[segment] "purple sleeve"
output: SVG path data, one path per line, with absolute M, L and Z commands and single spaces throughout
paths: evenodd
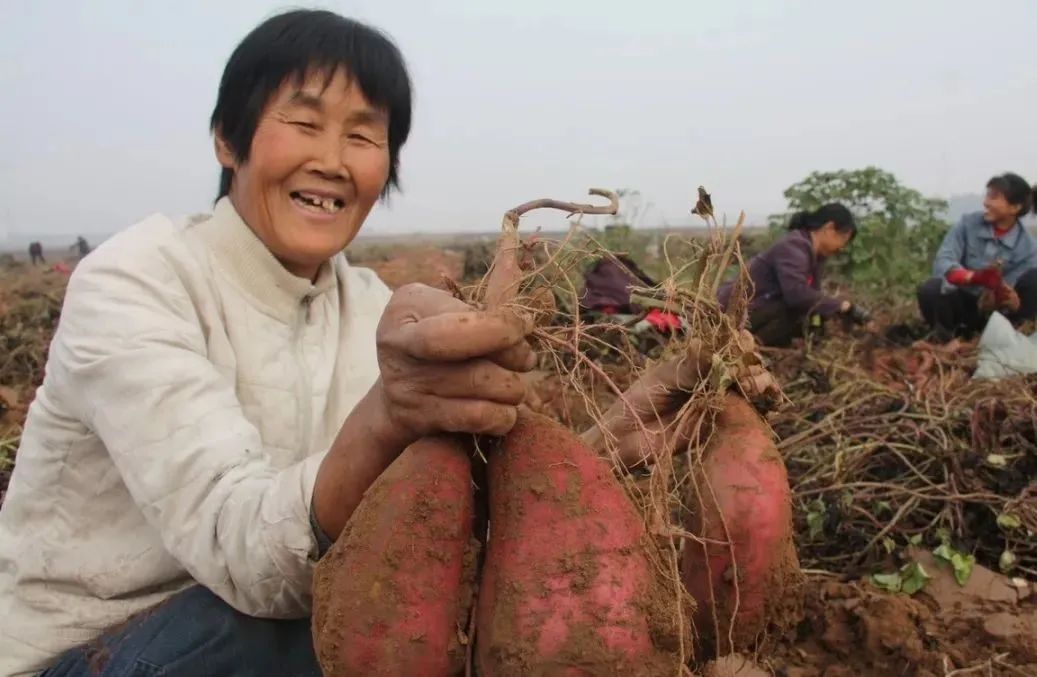
M 784 303 L 792 309 L 799 312 L 816 312 L 828 318 L 839 311 L 842 302 L 837 299 L 825 296 L 821 291 L 812 287 L 810 281 L 814 274 L 812 267 L 813 257 L 808 240 L 790 237 L 777 244 L 771 256 Z

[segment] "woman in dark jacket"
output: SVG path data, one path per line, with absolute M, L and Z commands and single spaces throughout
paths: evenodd
M 802 336 L 811 314 L 826 318 L 841 314 L 860 324 L 868 323 L 870 318 L 864 310 L 848 301 L 827 296 L 820 291 L 824 260 L 845 248 L 855 237 L 857 229 L 853 214 L 843 205 L 831 202 L 814 211 L 804 211 L 794 214 L 788 225 L 789 232 L 768 249 L 749 261 L 749 275 L 752 283 L 749 307 L 749 329 L 763 345 L 780 347 L 789 345 L 794 337 Z M 733 283 L 726 283 L 719 291 L 719 301 L 726 309 L 732 293 Z

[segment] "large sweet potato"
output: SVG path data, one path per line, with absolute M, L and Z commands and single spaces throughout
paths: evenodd
M 673 675 L 679 662 L 678 591 L 663 582 L 649 556 L 651 546 L 641 518 L 606 463 L 565 428 L 541 416 L 523 410 L 514 429 L 489 457 L 490 532 L 477 605 L 476 645 L 479 673 L 484 677 L 506 677 L 512 675 Z
M 474 587 L 475 553 L 472 535 L 473 503 L 470 462 L 459 437 L 427 437 L 409 447 L 370 487 L 336 543 L 320 562 L 315 572 L 313 628 L 317 655 L 325 676 L 408 675 L 432 677 L 460 674 L 465 664 L 465 654 L 458 641 L 458 627 L 466 627 Z
M 729 394 L 704 455 L 701 468 L 696 472 L 685 504 L 691 508 L 686 519 L 686 530 L 710 542 L 686 541 L 682 564 L 682 579 L 697 603 L 696 627 L 707 651 L 719 647 L 720 653 L 749 647 L 769 625 L 780 626 L 790 621 L 797 608 L 801 576 L 793 540 L 791 497 L 786 470 L 767 425 L 746 400 L 735 394 Z M 730 647 L 729 636 L 736 646 Z

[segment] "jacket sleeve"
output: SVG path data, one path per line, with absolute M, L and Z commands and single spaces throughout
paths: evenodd
M 208 360 L 205 334 L 180 275 L 167 262 L 99 263 L 88 258 L 78 267 L 70 282 L 48 367 L 70 410 L 103 441 L 134 502 L 159 534 L 164 546 L 193 577 L 242 613 L 258 617 L 289 618 L 306 616 L 311 608 L 310 585 L 318 547 L 309 521 L 309 507 L 317 469 L 323 455 L 319 453 L 280 471 L 271 465 L 258 430 L 246 418 L 236 396 L 232 367 L 218 366 Z
M 801 313 L 816 312 L 825 317 L 831 316 L 838 312 L 841 301 L 827 296 L 810 285 L 812 255 L 807 242 L 797 242 L 789 237 L 777 245 L 772 257 L 775 272 L 785 304 L 793 310 Z
M 959 221 L 945 236 L 938 250 L 933 264 L 932 273 L 934 277 L 945 278 L 948 272 L 957 269 L 963 268 L 966 245 L 966 239 L 965 216 Z

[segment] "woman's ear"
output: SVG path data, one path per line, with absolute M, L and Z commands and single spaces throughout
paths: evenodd
M 227 169 L 234 170 L 236 165 L 236 159 L 235 154 L 230 147 L 219 131 L 214 134 L 214 144 L 216 157 L 221 166 Z

